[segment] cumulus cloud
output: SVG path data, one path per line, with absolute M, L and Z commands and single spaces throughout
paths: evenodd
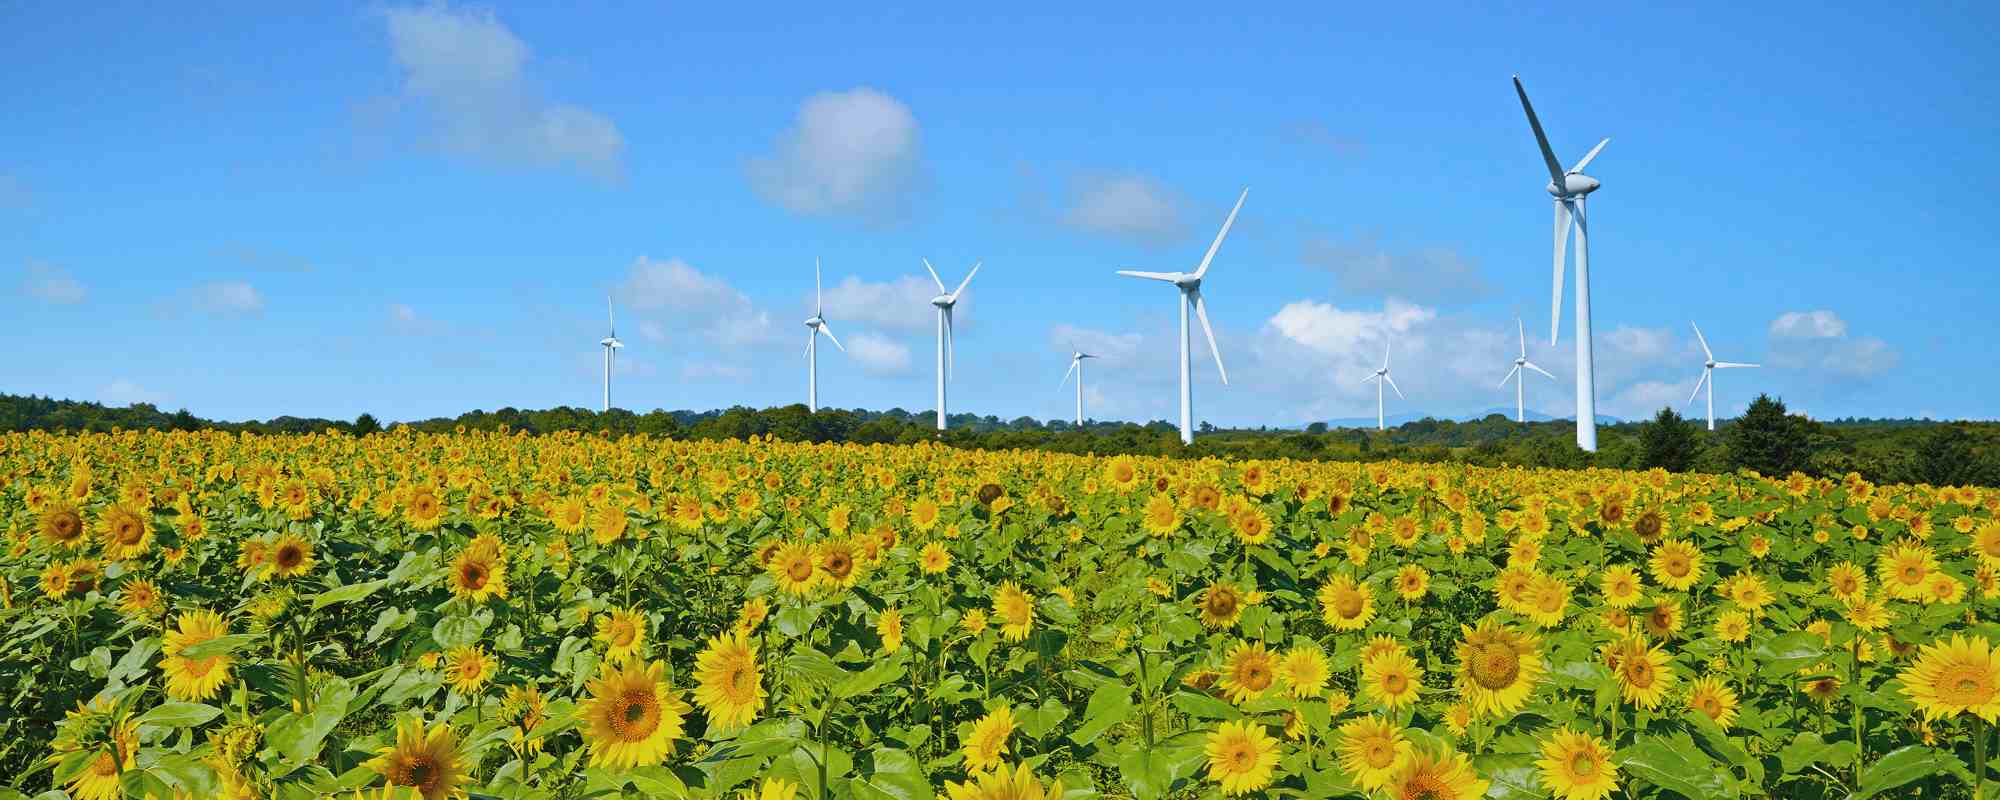
M 1183 196 L 1151 177 L 1137 174 L 1099 174 L 1079 176 L 1071 181 L 1065 208 L 1060 217 L 1062 224 L 1083 232 L 1107 236 L 1150 247 L 1160 247 L 1183 240 L 1190 233 L 1187 217 L 1188 202 Z
M 261 313 L 265 305 L 264 298 L 254 286 L 244 281 L 217 281 L 204 284 L 194 288 L 189 297 L 190 305 L 196 310 L 218 316 L 253 316 Z
M 918 187 L 922 172 L 920 134 L 916 118 L 906 104 L 873 88 L 861 87 L 846 91 L 817 93 L 802 103 L 793 126 L 779 137 L 772 153 L 751 159 L 745 167 L 751 187 L 766 200 L 798 214 L 859 216 L 878 222 L 891 221 L 905 215 L 910 194 Z
M 572 166 L 606 179 L 619 176 L 623 138 L 613 121 L 593 111 L 541 98 L 527 72 L 530 48 L 490 12 L 437 5 L 390 8 L 384 12 L 393 59 L 402 72 L 403 96 L 425 112 L 442 147 L 449 152 L 479 160 L 514 166 Z
M 854 335 L 846 343 L 846 354 L 857 362 L 865 372 L 880 376 L 893 376 L 909 373 L 911 365 L 911 354 L 909 348 L 901 343 L 871 332 L 861 332 Z
M 851 275 L 835 285 L 826 288 L 823 295 L 823 309 L 829 320 L 871 326 L 908 333 L 934 331 L 936 314 L 929 302 L 938 293 L 935 285 L 927 275 L 922 277 L 912 275 L 885 282 L 867 282 Z M 957 304 L 954 313 L 954 327 L 961 330 L 967 326 L 974 291 L 970 286 Z M 812 299 L 809 293 L 803 300 L 809 307 Z
M 1803 312 L 1786 312 L 1773 319 L 1769 327 L 1770 342 L 1769 361 L 1775 366 L 1842 381 L 1861 381 L 1873 378 L 1894 369 L 1900 362 L 1899 353 L 1884 340 L 1873 336 L 1851 336 L 1849 324 L 1830 309 Z
M 1145 339 L 1139 333 L 1116 333 L 1066 324 L 1057 324 L 1051 330 L 1049 340 L 1053 349 L 1065 355 L 1072 354 L 1076 349 L 1095 356 L 1100 360 L 1090 366 L 1096 367 L 1101 366 L 1115 370 L 1127 367 L 1137 361 Z
M 1305 240 L 1300 258 L 1304 264 L 1332 272 L 1344 293 L 1371 296 L 1398 297 L 1418 302 L 1449 303 L 1473 300 L 1490 294 L 1494 287 L 1485 278 L 1476 264 L 1453 248 L 1435 245 L 1394 252 L 1368 236 L 1351 242 L 1340 242 L 1314 235 Z
M 1631 420 L 1650 418 L 1662 408 L 1683 409 L 1689 405 L 1689 395 L 1693 390 L 1698 377 L 1678 381 L 1642 380 L 1619 388 L 1601 398 L 1597 413 Z M 1573 410 L 1566 415 L 1573 416 Z
M 84 302 L 88 293 L 86 287 L 65 271 L 53 265 L 41 261 L 31 260 L 26 263 L 25 275 L 21 285 L 21 291 L 28 296 L 45 303 L 59 305 L 70 305 Z
M 1417 325 L 1437 318 L 1436 310 L 1397 299 L 1390 299 L 1380 311 L 1362 310 L 1345 310 L 1326 303 L 1304 300 L 1286 304 L 1265 323 L 1285 339 L 1325 355 L 1357 363 L 1373 363 L 1379 360 L 1383 347 L 1394 333 L 1409 332 Z
M 722 279 L 704 273 L 681 259 L 671 258 L 663 261 L 641 256 L 631 266 L 625 279 L 615 288 L 615 294 L 626 304 L 641 312 L 664 314 L 668 318 L 654 329 L 663 340 L 666 330 L 695 330 L 713 344 L 726 347 L 760 346 L 776 341 L 776 327 L 769 312 L 755 307 L 748 296 Z M 640 322 L 642 335 L 652 338 L 645 327 L 652 319 Z
M 1768 333 L 1773 339 L 1823 339 L 1844 337 L 1847 333 L 1847 323 L 1831 310 L 1815 310 L 1806 312 L 1793 311 L 1781 314 L 1770 323 Z

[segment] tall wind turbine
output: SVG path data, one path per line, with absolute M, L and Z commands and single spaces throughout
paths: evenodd
M 1721 362 L 1716 360 L 1698 326 L 1691 321 L 1705 355 L 1703 372 L 1687 402 L 1691 403 L 1701 392 L 1703 385 L 1707 385 L 1707 430 L 1715 431 L 1714 399 L 1713 394 L 1714 384 L 1712 374 L 1715 369 L 1742 368 L 1755 368 L 1761 366 L 1753 363 Z
M 809 329 L 809 340 L 806 354 L 808 362 L 809 379 L 808 412 L 817 412 L 817 402 L 816 342 L 819 335 L 823 334 L 834 343 L 837 348 L 844 353 L 844 348 L 835 337 L 823 316 L 821 306 L 820 261 L 815 258 L 815 310 L 813 316 L 803 322 Z
M 607 298 L 607 307 L 610 325 L 610 334 L 599 342 L 604 349 L 603 403 L 602 411 L 608 412 L 610 407 L 609 398 L 609 386 L 615 358 L 615 351 L 623 347 L 622 341 L 617 338 L 615 332 L 615 313 L 610 298 Z
M 957 301 L 983 262 L 977 262 L 955 290 L 947 291 L 942 281 L 927 259 L 921 259 L 941 292 L 929 301 L 938 311 L 937 368 L 937 430 L 944 431 L 947 427 L 947 383 L 954 369 L 953 324 L 953 310 Z
M 1567 242 L 1571 227 L 1576 228 L 1576 282 L 1575 286 L 1577 443 L 1581 449 L 1593 452 L 1597 450 L 1590 306 L 1586 196 L 1600 187 L 1601 182 L 1581 172 L 1608 144 L 1608 138 L 1602 140 L 1566 172 L 1561 167 L 1535 113 L 1519 78 L 1515 76 L 1513 82 L 1538 144 L 1551 178 L 1545 189 L 1554 199 L 1554 280 L 1552 293 L 1551 346 L 1556 343 L 1561 309 Z
M 1070 366 L 1058 388 L 1067 383 L 1071 374 L 1076 375 L 1076 424 L 1079 430 L 1084 425 L 1083 402 L 1083 360 L 1099 357 L 1078 350 L 1072 345 L 1072 357 Z
M 1517 422 L 1524 422 L 1524 399 L 1523 384 L 1525 379 L 1524 368 L 1538 372 L 1553 379 L 1553 375 L 1542 368 L 1528 361 L 1525 354 L 1525 340 L 1524 327 L 1521 320 L 1517 317 L 1517 334 L 1519 338 L 1520 354 L 1513 362 L 1513 368 L 1499 384 L 1502 389 L 1508 380 L 1513 379 L 1517 385 Z
M 1177 272 L 1150 272 L 1131 270 L 1118 270 L 1119 275 L 1170 282 L 1178 288 L 1177 306 L 1179 319 L 1180 435 L 1184 444 L 1192 444 L 1194 430 L 1190 374 L 1190 333 L 1188 325 L 1188 313 L 1191 305 L 1200 322 L 1224 385 L 1228 384 L 1227 376 L 1206 311 L 1206 305 L 1200 292 L 1200 286 L 1214 256 L 1225 238 L 1247 195 L 1249 187 L 1245 187 L 1237 202 L 1195 271 L 1191 273 Z
M 1363 382 L 1373 381 L 1377 382 L 1378 396 L 1378 430 L 1385 430 L 1383 384 L 1385 383 L 1397 393 L 1400 399 L 1407 399 L 1396 385 L 1390 375 L 1389 355 L 1390 351 L 1390 343 L 1385 342 L 1385 353 L 1382 367 L 1370 374 Z

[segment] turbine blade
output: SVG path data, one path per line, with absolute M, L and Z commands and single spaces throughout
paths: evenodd
M 1587 166 L 1604 148 L 1610 140 L 1608 137 L 1603 139 L 1567 172 L 1572 174 L 1582 172 Z
M 922 261 L 927 270 L 937 286 L 941 294 L 945 293 L 947 289 L 932 266 L 927 259 L 923 257 Z
M 1228 385 L 1228 379 L 1214 334 L 1207 314 L 1205 301 L 1198 290 L 1189 292 L 1189 298 L 1193 303 L 1196 314 L 1206 337 L 1223 383 Z
M 607 310 L 610 328 L 610 338 L 615 338 L 615 308 L 611 299 L 607 296 Z
M 1515 365 L 1505 377 L 1499 382 L 1498 386 L 1503 387 L 1508 380 L 1512 379 L 1521 372 L 1521 365 Z
M 1755 368 L 1761 365 L 1752 363 L 1728 362 L 1717 362 L 1715 365 L 1716 368 Z
M 1554 346 L 1558 340 L 1566 266 L 1567 246 L 1572 222 L 1570 209 L 1567 203 L 1559 199 L 1554 202 L 1554 249 L 1550 346 Z
M 974 263 L 976 264 L 955 290 L 950 293 L 951 300 L 955 302 L 978 271 L 983 261 Z
M 1523 365 L 1528 368 L 1540 373 L 1554 380 L 1555 376 L 1547 371 L 1531 362 L 1528 362 Z
M 1383 364 L 1383 370 L 1387 370 L 1390 365 L 1390 356 L 1392 340 L 1385 335 L 1385 348 Z
M 1701 345 L 1707 360 L 1714 361 L 1712 352 L 1709 347 L 1697 324 L 1690 322 L 1693 328 Z
M 1709 379 L 1710 371 L 1705 368 L 1701 376 L 1698 380 L 1685 405 L 1692 403 L 1699 394 L 1702 387 Z
M 1563 183 L 1563 171 L 1546 137 L 1540 122 L 1528 98 L 1524 88 L 1518 76 L 1514 76 L 1513 80 L 1518 96 L 1531 125 L 1552 180 L 1560 187 Z
M 1247 197 L 1248 187 L 1246 186 L 1240 195 L 1238 200 L 1199 265 L 1195 273 L 1195 278 L 1201 278 L 1209 268 L 1213 258 L 1230 229 L 1244 201 Z
M 1379 373 L 1372 373 L 1364 378 L 1361 383 L 1366 383 L 1379 377 Z
M 1395 382 L 1393 381 L 1393 377 L 1385 373 L 1382 377 L 1387 381 L 1389 385 L 1397 394 L 1400 399 L 1407 399 Z
M 815 261 L 815 308 L 814 317 L 822 316 L 822 310 L 821 269 L 820 258 L 816 256 Z
M 1058 390 L 1067 385 L 1070 377 L 1077 371 L 1078 365 L 1080 363 L 1078 359 L 1073 358 L 1069 368 L 1065 373 L 1062 380 L 1058 385 Z
M 1524 325 L 1521 319 L 1517 315 L 1517 333 L 1521 357 L 1525 359 L 1525 340 Z
M 1167 282 L 1177 282 L 1181 277 L 1180 273 L 1168 273 L 1127 270 L 1118 270 L 1117 274 L 1125 276 L 1149 279 Z
M 844 348 L 835 336 L 831 331 L 829 326 L 823 321 L 817 330 L 827 336 L 836 346 L 840 351 L 844 353 Z

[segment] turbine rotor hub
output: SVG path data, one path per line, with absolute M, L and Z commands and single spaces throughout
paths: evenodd
M 956 302 L 947 294 L 941 294 L 932 298 L 929 302 L 934 306 L 941 308 L 949 308 Z

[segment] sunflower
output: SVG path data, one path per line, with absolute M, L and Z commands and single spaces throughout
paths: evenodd
M 1876 631 L 1886 626 L 1894 617 L 1887 608 L 1884 599 L 1880 597 L 1872 598 L 1856 597 L 1845 602 L 1842 607 L 1844 616 L 1849 623 L 1864 631 Z
M 1526 600 L 1525 613 L 1533 623 L 1542 628 L 1554 627 L 1560 624 L 1565 614 L 1572 590 L 1566 582 L 1549 575 L 1541 575 L 1532 580 Z
M 136 720 L 128 719 L 109 724 L 107 742 L 89 747 L 96 751 L 76 773 L 67 779 L 69 795 L 76 800 L 119 800 L 125 796 L 121 784 L 122 767 L 132 764 L 138 750 L 138 726 Z M 59 764 L 72 754 L 87 747 L 82 743 L 66 737 L 54 741 L 55 752 L 49 757 L 49 762 Z M 78 711 L 70 712 L 70 718 L 95 715 L 100 707 L 80 707 Z
M 1603 800 L 1617 787 L 1618 770 L 1611 760 L 1612 748 L 1592 735 L 1573 731 L 1567 727 L 1559 729 L 1539 746 L 1542 758 L 1535 762 L 1540 770 L 1541 784 L 1560 800 Z
M 106 508 L 99 517 L 99 534 L 104 558 L 114 561 L 136 558 L 142 555 L 149 549 L 152 538 L 152 530 L 148 520 L 138 511 L 123 504 L 115 504 Z
M 898 609 L 891 607 L 883 610 L 877 618 L 876 630 L 881 641 L 883 654 L 894 654 L 902 648 L 904 635 L 902 614 Z
M 819 553 L 812 545 L 802 542 L 787 542 L 778 548 L 771 560 L 769 570 L 781 590 L 796 596 L 808 595 L 816 586 L 820 576 L 819 565 Z
M 584 531 L 589 523 L 589 510 L 583 497 L 571 495 L 551 502 L 547 510 L 547 515 L 552 525 L 560 532 L 566 534 L 574 534 Z
M 1280 757 L 1278 742 L 1267 734 L 1261 725 L 1247 721 L 1221 723 L 1207 738 L 1205 749 L 1208 759 L 1208 776 L 1219 783 L 1223 794 L 1229 796 L 1244 794 L 1269 785 Z
M 1990 521 L 1979 525 L 1973 536 L 1972 548 L 1984 564 L 2000 565 L 2000 521 Z
M 1259 697 L 1276 683 L 1278 672 L 1278 658 L 1261 643 L 1238 642 L 1228 655 L 1219 684 L 1225 694 L 1234 702 L 1240 704 Z
M 1386 785 L 1409 759 L 1413 748 L 1400 727 L 1387 719 L 1370 716 L 1348 722 L 1339 729 L 1340 739 L 1336 748 L 1342 769 L 1352 776 L 1360 788 L 1371 793 Z
M 724 731 L 736 730 L 747 726 L 764 707 L 766 694 L 762 685 L 756 645 L 739 631 L 713 637 L 697 659 L 695 673 L 696 687 L 694 691 L 695 700 L 707 714 L 713 729 Z
M 1939 567 L 1936 557 L 1929 547 L 1906 540 L 1882 551 L 1878 557 L 1876 569 L 1877 580 L 1888 595 L 1895 599 L 1915 601 L 1924 598 L 1926 584 Z
M 1898 675 L 1904 684 L 1903 691 L 1917 706 L 1927 720 L 1943 719 L 1959 714 L 1970 714 L 1990 723 L 2000 716 L 2000 653 L 1983 636 L 1966 637 L 1954 634 L 1949 642 L 1935 642 L 1921 649 L 1914 664 Z
M 985 609 L 979 608 L 972 608 L 965 611 L 960 621 L 960 625 L 969 635 L 977 636 L 985 630 L 990 620 Z
M 948 549 L 940 542 L 934 541 L 925 545 L 919 554 L 918 563 L 920 568 L 924 573 L 933 575 L 940 574 L 948 570 L 952 562 L 952 556 Z
M 1457 655 L 1460 662 L 1457 682 L 1473 712 L 1482 715 L 1507 715 L 1522 707 L 1541 675 L 1543 665 L 1538 637 L 1531 633 L 1514 631 L 1489 618 L 1476 627 L 1463 627 L 1463 639 L 1457 647 Z
M 1415 564 L 1407 564 L 1400 569 L 1395 577 L 1395 584 L 1398 595 L 1407 601 L 1419 600 L 1427 594 L 1431 575 L 1422 567 Z
M 1663 597 L 1641 618 L 1644 626 L 1649 635 L 1659 638 L 1667 638 L 1678 632 L 1683 627 L 1685 618 L 1679 601 L 1670 597 Z
M 1648 646 L 1643 636 L 1634 635 L 1614 647 L 1616 665 L 1614 671 L 1618 679 L 1623 699 L 1647 710 L 1656 709 L 1674 682 L 1674 674 L 1668 665 L 1668 657 L 1660 645 Z
M 213 696 L 230 680 L 233 659 L 226 654 L 195 658 L 180 655 L 185 648 L 228 635 L 228 625 L 221 615 L 213 611 L 197 610 L 177 615 L 175 629 L 167 631 L 161 641 L 162 660 L 158 664 L 166 679 L 166 694 L 173 699 L 201 703 Z
M 821 543 L 818 547 L 818 576 L 820 581 L 836 588 L 848 588 L 854 586 L 859 579 L 862 568 L 858 561 L 854 543 L 844 538 Z
M 163 596 L 155 583 L 145 578 L 131 578 L 124 582 L 117 595 L 117 608 L 124 614 L 137 617 L 150 617 L 156 615 L 162 611 L 164 604 Z
M 1269 541 L 1273 534 L 1273 527 L 1268 516 L 1261 507 L 1253 504 L 1247 504 L 1230 515 L 1229 519 L 1232 531 L 1241 542 L 1247 545 L 1256 545 Z
M 405 503 L 404 514 L 405 520 L 417 531 L 428 531 L 436 529 L 441 523 L 445 508 L 432 489 L 423 487 L 411 491 Z
M 311 570 L 315 562 L 313 546 L 310 541 L 296 534 L 289 533 L 280 537 L 270 545 L 268 553 L 264 561 L 260 577 L 265 580 L 276 578 L 292 578 L 302 575 Z
M 420 720 L 411 719 L 398 723 L 395 745 L 382 748 L 376 757 L 364 765 L 384 777 L 390 786 L 414 788 L 426 800 L 465 796 L 463 785 L 468 779 L 467 772 L 472 765 L 450 725 L 442 720 L 427 728 Z
M 1866 572 L 1851 562 L 1843 561 L 1830 568 L 1826 577 L 1826 583 L 1835 598 L 1844 601 L 1863 596 L 1867 586 Z
M 1407 654 L 1399 652 L 1381 653 L 1363 663 L 1361 683 L 1363 695 L 1391 711 L 1414 703 L 1420 689 L 1424 670 Z
M 491 598 L 506 598 L 508 593 L 506 582 L 506 563 L 493 546 L 475 546 L 466 547 L 453 561 L 449 578 L 450 588 L 457 597 L 474 602 L 482 603 Z
M 624 537 L 630 526 L 630 519 L 625 505 L 614 502 L 606 502 L 598 505 L 588 513 L 588 523 L 593 541 L 601 545 L 611 544 Z
M 1384 786 L 1389 796 L 1414 800 L 1470 800 L 1484 796 L 1490 783 L 1479 778 L 1465 756 L 1445 747 L 1434 754 L 1423 749 L 1413 748 L 1409 757 Z
M 992 599 L 993 615 L 1000 623 L 1002 635 L 1008 640 L 1017 642 L 1025 639 L 1032 628 L 1035 618 L 1033 597 L 1014 582 L 1006 581 L 996 590 Z
M 1003 705 L 992 710 L 973 724 L 971 732 L 961 740 L 964 763 L 968 772 L 976 773 L 994 769 L 1001 766 L 1001 757 L 1008 753 L 1007 740 L 1016 727 L 1011 706 Z
M 1739 643 L 1747 640 L 1750 632 L 1750 622 L 1747 614 L 1739 610 L 1725 611 L 1719 615 L 1715 623 L 1715 632 L 1718 637 L 1726 642 Z
M 741 793 L 742 800 L 796 800 L 801 785 L 782 778 L 765 777 L 755 790 L 746 790 Z M 1036 800 L 1060 800 L 1059 796 L 1054 798 L 1036 798 Z
M 1295 698 L 1303 699 L 1318 694 L 1323 691 L 1330 676 L 1330 668 L 1324 652 L 1316 645 L 1307 644 L 1292 649 L 1286 652 L 1278 667 L 1279 672 L 1290 695 Z
M 1601 589 L 1606 604 L 1614 608 L 1629 608 L 1639 603 L 1644 597 L 1643 581 L 1639 575 L 1632 567 L 1624 565 L 1615 565 L 1604 569 L 1601 584 Z
M 83 545 L 85 534 L 84 521 L 75 506 L 65 502 L 52 500 L 45 504 L 37 518 L 37 531 L 41 537 L 52 545 L 75 549 Z
M 1363 628 L 1374 617 L 1374 599 L 1372 591 L 1366 584 L 1357 584 L 1350 576 L 1340 574 L 1323 584 L 1318 593 L 1324 621 L 1338 630 L 1357 630 Z
M 589 766 L 620 769 L 661 764 L 683 730 L 684 717 L 692 709 L 664 679 L 665 663 L 658 661 L 643 663 L 633 660 L 618 664 L 606 663 L 588 685 L 589 697 L 577 710 L 583 721 L 583 737 L 589 750 Z
M 1153 494 L 1147 501 L 1141 519 L 1143 528 L 1150 534 L 1156 537 L 1164 537 L 1170 535 L 1179 529 L 1181 524 L 1181 514 L 1176 504 L 1171 497 L 1165 494 Z
M 1120 492 L 1130 490 L 1140 483 L 1139 471 L 1136 463 L 1130 456 L 1120 455 L 1112 458 L 1106 462 L 1103 471 L 1103 479 Z
M 462 694 L 473 694 L 490 681 L 497 669 L 497 662 L 478 645 L 458 647 L 446 654 L 445 681 Z
M 637 655 L 644 643 L 647 632 L 647 618 L 635 607 L 626 609 L 615 608 L 597 619 L 595 630 L 595 638 L 606 646 L 605 658 L 611 662 L 617 662 Z
M 1045 788 L 1028 763 L 1022 763 L 1011 771 L 1003 765 L 993 770 L 972 773 L 967 781 L 945 784 L 944 792 L 936 796 L 941 800 L 1061 800 L 1064 793 L 1062 781 L 1057 778 Z M 774 800 L 768 797 L 746 797 L 745 800 Z M 789 794 L 776 800 L 792 800 Z
M 1705 675 L 1690 682 L 1687 704 L 1690 709 L 1701 712 L 1726 731 L 1737 716 L 1738 696 L 1724 681 L 1713 675 Z
M 1686 591 L 1701 579 L 1704 560 L 1702 553 L 1691 543 L 1676 539 L 1664 541 L 1655 547 L 1649 562 L 1654 579 L 1663 586 L 1678 591 Z
M 1221 629 L 1234 626 L 1241 617 L 1245 604 L 1243 595 L 1232 585 L 1226 582 L 1217 582 L 1211 584 L 1203 590 L 1197 598 L 1196 604 L 1202 624 L 1211 629 Z

